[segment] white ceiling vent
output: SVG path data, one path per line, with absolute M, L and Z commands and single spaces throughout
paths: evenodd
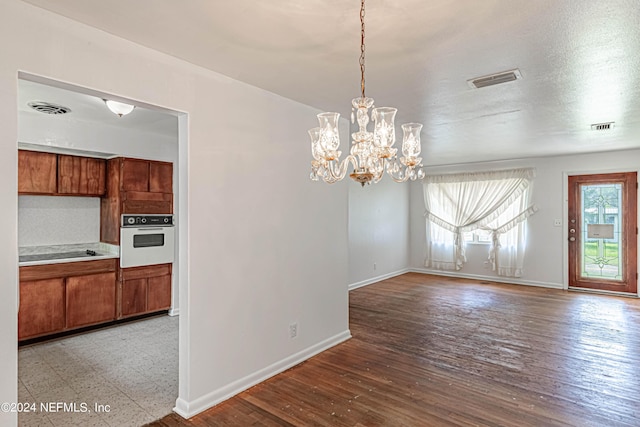
M 61 114 L 65 114 L 71 112 L 71 109 L 67 107 L 47 102 L 37 101 L 32 101 L 27 104 L 28 106 L 37 111 L 43 113 L 56 115 Z
M 607 123 L 603 123 L 593 124 L 591 126 L 591 130 L 609 130 L 614 128 L 614 123 L 616 122 L 605 122 Z
M 481 88 L 509 82 L 517 80 L 522 78 L 521 72 L 517 69 L 515 69 L 490 75 L 480 77 L 468 80 L 467 82 L 471 88 Z

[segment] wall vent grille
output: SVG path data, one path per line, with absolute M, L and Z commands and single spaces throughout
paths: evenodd
M 514 81 L 522 78 L 520 71 L 517 69 L 516 69 L 489 75 L 475 78 L 467 81 L 470 87 L 475 88 L 481 88 Z

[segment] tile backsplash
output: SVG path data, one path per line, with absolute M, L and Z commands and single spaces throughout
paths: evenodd
M 20 247 L 29 246 L 51 245 L 96 242 L 100 241 L 100 198 L 96 197 L 39 196 L 19 196 L 18 205 L 18 243 Z

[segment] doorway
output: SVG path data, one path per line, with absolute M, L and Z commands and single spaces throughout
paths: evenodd
M 159 418 L 171 412 L 178 396 L 179 358 L 179 306 L 178 290 L 184 281 L 179 270 L 180 259 L 178 249 L 173 265 L 172 308 L 169 316 L 158 316 L 33 345 L 25 345 L 18 349 L 18 402 L 83 402 L 91 407 L 91 411 L 76 413 L 23 412 L 18 415 L 19 425 L 119 425 L 130 424 L 141 425 Z M 19 72 L 18 87 L 18 135 L 17 148 L 99 158 L 119 156 L 174 162 L 174 210 L 184 205 L 184 195 L 186 169 L 179 168 L 179 160 L 186 150 L 187 125 L 186 114 L 138 102 L 135 113 L 126 121 L 106 108 L 103 93 Z M 65 218 L 90 217 L 89 226 L 78 230 L 65 223 L 59 226 L 66 232 L 65 238 L 76 238 L 80 234 L 84 243 L 100 239 L 100 203 L 89 205 L 89 209 L 75 199 L 69 204 L 61 197 L 50 197 L 58 202 L 55 206 L 57 214 L 66 213 Z M 70 119 L 43 114 L 28 104 L 33 99 L 42 99 L 69 106 Z M 25 241 L 18 225 L 18 246 L 38 246 L 56 243 L 45 241 L 57 238 L 49 233 L 29 234 L 30 240 Z M 18 221 L 28 231 L 32 222 L 44 223 L 42 209 L 33 217 L 18 200 Z M 184 221 L 178 224 L 186 230 Z M 186 237 L 177 235 L 176 240 Z
M 632 294 L 637 294 L 637 172 L 568 176 L 568 241 L 569 288 Z

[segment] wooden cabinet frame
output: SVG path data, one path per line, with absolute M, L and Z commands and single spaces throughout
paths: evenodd
M 173 163 L 120 157 L 107 160 L 107 188 L 105 196 L 101 201 L 101 226 L 100 241 L 116 245 L 120 245 L 120 219 L 122 214 L 173 214 Z

